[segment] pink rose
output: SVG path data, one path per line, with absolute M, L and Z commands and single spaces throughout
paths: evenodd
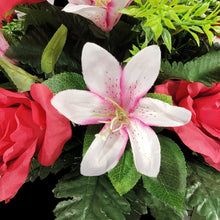
M 156 86 L 156 93 L 160 93 L 170 95 L 172 96 L 174 104 L 182 107 L 186 108 L 192 112 L 191 122 L 183 126 L 174 128 L 174 130 L 179 136 L 184 143 L 186 145 L 192 150 L 201 154 L 202 154 L 207 163 L 208 163 L 215 168 L 220 171 L 220 83 L 213 83 L 213 87 L 207 87 L 202 84 L 197 82 L 177 81 L 168 81 L 163 84 Z
M 60 154 L 65 143 L 72 136 L 69 120 L 63 116 L 51 105 L 50 101 L 53 96 L 52 92 L 44 84 L 33 84 L 30 92 L 32 99 L 27 92 L 21 93 L 13 92 L 0 88 L 0 201 L 6 200 L 6 202 L 13 198 L 19 189 L 24 183 L 28 174 L 33 156 L 38 152 L 38 159 L 42 165 L 48 166 L 53 164 Z

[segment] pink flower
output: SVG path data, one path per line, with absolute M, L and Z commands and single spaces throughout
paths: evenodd
M 71 136 L 71 127 L 68 119 L 58 113 L 56 109 L 51 105 L 50 101 L 54 94 L 43 84 L 34 84 L 31 88 L 31 98 L 27 92 L 22 93 L 14 92 L 0 88 L 0 201 L 6 200 L 7 203 L 12 198 L 13 198 L 19 189 L 24 183 L 27 178 L 33 156 L 38 153 L 39 162 L 43 165 L 47 166 L 53 164 L 60 154 L 65 143 Z
M 16 62 L 12 60 L 8 59 L 10 58 L 5 57 L 5 55 L 4 55 L 9 46 L 8 42 L 6 41 L 2 33 L 0 31 L 0 57 L 4 58 L 5 59 L 13 64 L 16 64 Z
M 158 75 L 160 67 L 160 50 L 158 46 L 150 46 L 144 49 L 134 56 L 128 63 L 123 70 L 116 59 L 104 49 L 93 43 L 87 43 L 84 47 L 82 53 L 82 66 L 84 79 L 90 91 L 78 90 L 66 90 L 59 93 L 52 98 L 52 104 L 58 111 L 69 119 L 74 123 L 81 125 L 96 124 L 105 123 L 104 127 L 96 137 L 83 158 L 81 165 L 81 174 L 88 176 L 93 176 L 100 175 L 114 168 L 120 159 L 125 149 L 129 137 L 137 170 L 141 173 L 148 176 L 156 177 L 159 171 L 160 165 L 160 145 L 157 136 L 150 126 L 179 126 L 187 123 L 190 119 L 191 115 L 190 111 L 178 107 L 172 106 L 159 100 L 143 97 L 152 86 Z
M 186 146 L 187 146 L 192 150 L 201 154 L 202 154 L 207 163 L 214 167 L 220 171 L 220 83 L 213 83 L 213 87 L 207 87 L 202 84 L 197 82 L 177 81 L 168 81 L 163 84 L 156 86 L 155 92 L 170 95 L 172 96 L 174 104 L 178 106 L 184 107 L 192 112 L 192 116 L 191 121 L 187 124 L 183 126 L 174 129 Z
M 114 26 L 116 25 L 119 20 L 121 16 L 121 15 L 118 11 L 128 6 L 133 0 L 69 0 L 69 4 L 63 8 L 63 11 L 72 13 L 80 15 L 92 21 L 93 22 L 104 31 L 111 31 Z

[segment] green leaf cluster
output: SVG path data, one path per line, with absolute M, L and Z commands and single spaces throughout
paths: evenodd
M 182 31 L 186 31 L 190 33 L 199 46 L 200 42 L 199 35 L 205 34 L 208 38 L 209 42 L 211 46 L 214 36 L 212 30 L 218 33 L 220 32 L 220 28 L 216 25 L 219 19 L 218 15 L 220 11 L 220 6 L 216 1 L 215 8 L 211 7 L 209 2 L 198 1 L 196 0 L 187 1 L 171 0 L 173 1 L 165 0 L 148 0 L 144 1 L 140 0 L 134 0 L 135 4 L 132 5 L 120 11 L 123 13 L 134 17 L 140 19 L 141 23 L 141 27 L 145 34 L 145 43 L 146 45 L 152 40 L 160 44 L 161 44 L 161 40 L 166 46 L 170 52 L 172 48 L 172 36 L 177 34 Z
M 220 82 L 220 51 L 212 51 L 200 57 L 194 59 L 184 64 L 181 62 L 174 62 L 171 64 L 167 61 L 163 62 L 161 66 L 161 67 L 163 74 L 167 75 L 172 78 L 172 77 L 181 78 L 185 80 L 194 82 L 194 81 L 203 83 L 204 84 L 211 87 L 213 82 Z
M 220 215 L 220 186 L 219 188 L 220 182 L 220 175 L 218 171 L 213 168 L 195 160 L 187 161 L 188 178 L 187 176 L 187 187 L 185 199 L 185 204 L 187 209 L 191 210 L 194 208 L 199 215 L 206 217 L 206 220 L 218 220 Z

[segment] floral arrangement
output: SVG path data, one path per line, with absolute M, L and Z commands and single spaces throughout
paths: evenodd
M 25 183 L 54 176 L 57 182 L 53 192 L 58 204 L 53 209 L 54 219 L 86 219 L 103 220 L 142 219 L 146 216 L 159 220 L 182 220 L 189 216 L 194 220 L 219 220 L 220 210 L 220 49 L 218 41 L 220 4 L 217 0 L 72 0 L 65 1 L 40 0 L 1 0 L 0 5 L 0 135 L 0 201 L 9 203 Z

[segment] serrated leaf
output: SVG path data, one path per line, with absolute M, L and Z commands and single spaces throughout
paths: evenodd
M 214 82 L 220 82 L 220 61 L 219 63 L 220 57 L 220 51 L 212 51 L 198 58 L 196 58 L 184 64 L 180 62 L 179 63 L 173 62 L 171 66 L 168 61 L 162 63 L 162 68 L 163 72 L 169 75 L 182 78 L 188 81 L 195 81 L 200 82 L 208 86 L 212 86 L 213 81 Z
M 108 175 L 111 181 L 117 192 L 121 195 L 125 194 L 126 193 L 133 188 L 141 176 L 137 171 L 133 160 L 133 155 L 130 146 L 127 146 L 125 151 L 116 167 L 109 172 Z M 83 155 L 86 155 L 85 154 L 95 137 L 95 134 L 99 133 L 103 125 L 99 124 L 101 125 L 88 125 L 84 140 L 83 149 Z
M 43 82 L 39 78 L 28 73 L 26 71 L 19 67 L 12 64 L 3 58 L 0 57 L 0 65 L 4 70 L 8 77 L 14 84 L 19 92 L 29 91 L 32 84 L 33 84 L 36 82 Z
M 220 173 L 215 169 L 195 160 L 191 160 L 190 162 L 187 162 L 188 174 L 187 183 L 187 187 L 185 199 L 185 203 L 188 209 L 195 207 L 198 214 L 206 217 L 206 220 L 219 220 L 220 212 Z
M 108 175 L 114 187 L 119 194 L 122 195 L 126 193 L 133 188 L 140 178 L 141 176 L 141 174 L 137 172 L 133 159 L 133 155 L 130 146 L 127 146 L 125 151 L 116 167 L 109 172 Z
M 117 220 L 125 220 L 124 214 L 130 214 L 130 206 L 126 199 L 120 196 L 114 189 L 111 184 L 104 176 L 98 177 L 86 177 L 84 176 L 76 177 L 71 173 L 65 176 L 64 178 L 59 181 L 54 190 L 55 197 L 60 198 L 73 198 L 68 200 L 60 202 L 56 207 L 54 211 L 57 220 L 70 220 L 74 219 L 81 220 L 89 219 L 102 220 L 110 220 L 108 219 Z
M 77 73 L 66 72 L 54 76 L 43 82 L 43 84 L 47 86 L 53 93 L 57 93 L 64 90 L 71 89 L 87 90 L 87 88 L 83 79 L 82 75 L 77 74 Z
M 146 192 L 145 191 L 145 195 L 148 207 L 149 207 L 151 215 L 157 220 L 183 220 L 184 218 L 184 217 L 188 216 L 188 214 L 186 210 L 184 209 L 179 212 L 178 212 L 174 209 L 171 208 L 163 203 L 155 197 L 150 194 Z
M 165 28 L 163 28 L 163 30 L 162 35 L 161 35 L 164 42 L 166 46 L 169 51 L 170 52 L 171 52 L 172 46 L 171 35 L 169 31 Z
M 138 183 L 135 187 L 126 194 L 123 196 L 129 201 L 131 208 L 131 212 L 129 216 L 126 216 L 126 220 L 140 220 L 141 215 L 147 214 L 148 212 L 147 207 L 148 209 L 147 198 L 145 198 L 149 195 L 145 193 L 147 192 L 146 191 L 141 184 Z
M 62 51 L 66 41 L 67 35 L 67 28 L 63 25 L 61 25 L 57 31 L 55 33 L 51 39 L 48 43 L 46 47 L 43 52 L 41 59 L 41 66 L 42 70 L 46 73 L 50 73 L 52 72 L 54 76 L 54 67 Z
M 185 193 L 186 181 L 186 171 L 185 160 L 183 154 L 179 148 L 177 144 L 167 137 L 159 136 L 161 147 L 161 163 L 160 172 L 157 178 L 151 178 L 146 176 L 142 176 L 143 180 L 144 186 L 147 190 L 149 192 L 163 202 L 169 206 L 179 211 L 181 211 L 183 203 Z

